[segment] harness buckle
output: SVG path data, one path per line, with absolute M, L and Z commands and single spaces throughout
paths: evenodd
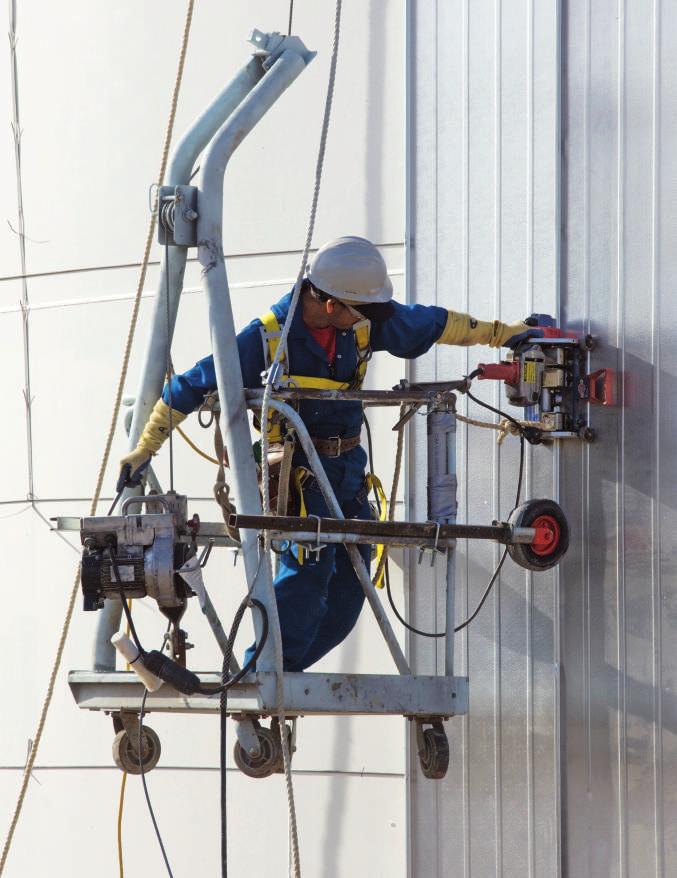
M 340 457 L 341 453 L 342 437 L 338 436 L 330 437 L 329 436 L 328 441 L 337 443 L 336 450 L 336 454 L 327 454 L 326 456 L 331 458 L 335 458 Z

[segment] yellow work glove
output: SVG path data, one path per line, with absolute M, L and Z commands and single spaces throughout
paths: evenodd
M 479 321 L 468 314 L 450 311 L 444 329 L 436 344 L 450 344 L 464 346 L 479 344 L 488 345 L 492 347 L 501 347 L 511 338 L 516 335 L 529 330 L 529 326 L 521 321 L 508 324 L 497 321 Z
M 160 448 L 170 433 L 170 409 L 163 400 L 159 399 L 156 403 L 149 419 L 145 426 L 135 449 L 120 460 L 120 473 L 117 486 L 118 493 L 124 486 L 134 486 L 140 484 L 142 476 L 151 458 Z M 171 409 L 171 428 L 175 427 L 185 419 L 187 415 L 175 409 Z

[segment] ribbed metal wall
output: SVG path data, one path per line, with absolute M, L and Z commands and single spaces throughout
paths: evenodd
M 677 821 L 676 782 L 677 588 L 674 559 L 677 518 L 677 468 L 674 433 L 677 304 L 674 297 L 677 167 L 675 152 L 677 129 L 677 20 L 672 2 L 589 2 L 569 0 L 564 21 L 565 71 L 564 235 L 563 242 L 564 311 L 570 327 L 590 328 L 603 341 L 592 357 L 594 367 L 610 365 L 619 370 L 619 407 L 594 413 L 600 441 L 587 449 L 570 449 L 562 457 L 562 498 L 580 531 L 562 572 L 564 683 L 563 792 L 566 872 L 579 877 L 677 875 L 677 846 L 673 829 Z
M 558 141 L 558 3 L 527 0 L 457 0 L 409 3 L 409 300 L 437 304 L 486 318 L 518 319 L 533 311 L 556 313 L 558 300 Z M 558 634 L 558 575 L 529 575 L 508 561 L 499 582 L 477 620 L 457 641 L 457 672 L 470 675 L 470 714 L 447 723 L 452 750 L 451 768 L 443 783 L 423 780 L 412 745 L 409 784 L 410 876 L 557 876 L 559 855 Z M 494 432 L 459 425 L 457 458 L 461 504 L 459 520 L 482 524 L 507 515 L 514 504 L 520 446 L 513 437 L 498 448 Z M 462 620 L 477 603 L 499 558 L 497 547 L 470 544 L 457 547 L 457 619 Z M 443 630 L 443 565 L 435 572 L 413 559 L 409 579 L 410 617 L 419 628 Z M 413 365 L 413 377 L 444 379 L 467 373 L 477 362 L 497 355 L 488 349 L 443 349 Z M 529 453 L 526 497 L 557 495 L 557 452 L 541 446 Z M 425 429 L 423 419 L 416 419 L 410 459 L 410 516 L 425 519 Z M 410 653 L 416 670 L 425 673 L 443 667 L 441 649 L 418 637 L 410 638 Z M 483 398 L 502 402 L 501 387 L 479 385 Z
M 617 369 L 618 405 L 591 412 L 598 439 L 592 446 L 566 445 L 558 452 L 536 447 L 531 453 L 528 495 L 558 495 L 573 525 L 570 551 L 557 576 L 526 576 L 511 567 L 458 650 L 459 670 L 470 674 L 470 717 L 449 723 L 453 770 L 440 786 L 421 780 L 412 754 L 410 788 L 410 875 L 561 875 L 583 878 L 677 874 L 675 773 L 676 769 L 677 599 L 674 556 L 677 528 L 677 469 L 674 434 L 677 304 L 672 290 L 677 233 L 675 144 L 677 132 L 677 23 L 672 2 L 571 0 L 562 3 L 513 0 L 428 4 L 411 1 L 409 62 L 409 290 L 412 301 L 433 301 L 484 316 L 514 317 L 532 310 L 556 312 L 566 327 L 594 333 L 600 339 L 589 366 Z M 497 451 L 490 437 L 462 430 L 458 458 L 465 518 L 484 521 L 509 510 L 516 468 L 515 447 Z M 458 547 L 458 614 L 473 606 L 496 558 L 481 549 Z M 420 626 L 441 624 L 441 580 L 415 567 L 410 572 L 410 614 Z M 454 376 L 477 358 L 445 350 L 416 368 L 416 375 Z M 419 515 L 425 511 L 424 484 L 416 477 L 426 441 L 419 431 L 413 444 L 410 505 Z M 410 649 L 417 668 L 430 668 L 439 658 L 429 644 L 413 638 Z

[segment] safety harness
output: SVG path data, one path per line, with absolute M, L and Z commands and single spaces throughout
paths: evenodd
M 349 382 L 315 376 L 308 376 L 289 374 L 289 364 L 286 350 L 281 353 L 282 374 L 277 377 L 280 386 L 329 390 L 361 389 L 365 378 L 369 361 L 371 357 L 370 336 L 371 322 L 365 319 L 355 324 L 352 328 L 354 335 L 357 359 L 355 374 Z M 261 317 L 261 332 L 266 370 L 270 367 L 276 356 L 281 335 L 280 323 L 274 311 L 270 310 Z M 312 475 L 311 471 L 304 467 L 296 467 L 294 471 L 294 485 L 298 498 L 298 514 L 303 517 L 307 515 L 304 493 L 304 485 Z M 385 495 L 380 480 L 371 473 L 366 476 L 365 487 L 367 492 L 374 490 L 379 495 L 380 519 L 385 520 L 387 513 L 387 505 Z M 268 419 L 268 438 L 271 445 L 283 442 L 283 438 L 279 414 L 272 411 Z M 299 565 L 304 563 L 304 549 L 299 545 L 297 558 Z M 376 547 L 376 559 L 378 563 L 383 553 L 384 547 L 380 545 Z M 383 586 L 383 570 L 375 583 L 379 587 Z M 378 569 L 383 568 L 379 563 Z
M 370 320 L 364 319 L 353 326 L 357 358 L 356 372 L 350 381 L 342 381 L 314 376 L 290 375 L 284 370 L 289 368 L 287 352 L 283 351 L 280 360 L 283 370 L 278 379 L 281 386 L 327 390 L 361 389 L 367 370 L 368 362 L 371 357 L 370 336 Z M 270 367 L 276 355 L 281 334 L 280 324 L 274 312 L 271 310 L 261 317 L 261 331 L 266 369 Z M 282 441 L 279 418 L 275 413 L 271 413 L 269 420 L 268 439 L 271 444 Z

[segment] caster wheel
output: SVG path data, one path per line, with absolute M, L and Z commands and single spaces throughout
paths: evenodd
M 126 730 L 120 730 L 113 741 L 112 750 L 114 762 L 121 770 L 133 775 L 141 774 L 141 768 L 139 762 L 139 755 Z M 141 754 L 144 774 L 150 771 L 158 764 L 161 753 L 161 747 L 160 740 L 156 732 L 150 727 L 143 725 L 141 737 Z
M 517 507 L 510 516 L 509 523 L 512 527 L 538 528 L 544 532 L 538 542 L 533 544 L 524 544 L 520 543 L 508 544 L 508 552 L 513 561 L 527 570 L 540 571 L 550 569 L 558 563 L 567 551 L 569 542 L 569 530 L 566 518 L 560 506 L 555 501 L 543 499 L 529 501 Z
M 425 777 L 431 779 L 441 779 L 445 777 L 449 764 L 450 753 L 448 740 L 441 723 L 436 723 L 422 731 L 424 749 L 418 753 L 422 772 Z
M 255 757 L 250 756 L 242 747 L 239 741 L 235 743 L 233 753 L 237 767 L 246 775 L 253 778 L 262 778 L 267 777 L 274 773 L 282 759 L 279 737 L 278 732 L 260 726 L 256 731 L 260 746 L 260 754 Z

